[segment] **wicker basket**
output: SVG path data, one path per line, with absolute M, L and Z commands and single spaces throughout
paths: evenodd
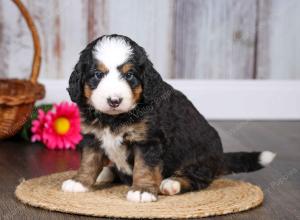
M 37 31 L 35 26 L 29 13 L 25 7 L 20 0 L 13 0 L 13 1 L 21 12 L 26 21 L 27 25 L 31 32 L 34 46 L 34 56 L 33 58 L 31 75 L 29 80 L 9 79 L 0 79 L 0 140 L 14 135 L 19 131 L 30 116 L 34 106 L 35 101 L 44 97 L 45 93 L 44 86 L 36 82 L 39 74 L 41 59 L 41 51 L 39 39 Z

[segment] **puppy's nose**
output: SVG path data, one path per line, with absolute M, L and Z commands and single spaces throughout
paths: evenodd
M 114 98 L 116 97 L 112 98 L 110 97 L 106 99 L 108 100 L 107 101 L 109 105 L 110 106 L 114 108 L 118 107 L 121 103 L 122 102 L 122 98 L 116 98 L 118 97 Z

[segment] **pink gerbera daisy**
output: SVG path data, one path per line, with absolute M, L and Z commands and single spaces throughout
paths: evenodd
M 44 143 L 48 149 L 75 149 L 77 144 L 81 141 L 82 137 L 80 133 L 80 115 L 79 110 L 76 104 L 64 102 L 60 104 L 55 104 L 52 110 L 46 113 L 42 110 L 39 110 L 37 119 L 32 122 L 32 126 L 31 130 L 33 134 L 31 139 L 34 143 L 34 141 L 40 141 Z
M 33 134 L 31 138 L 31 141 L 34 142 L 38 141 L 42 141 L 43 137 L 42 134 L 43 136 L 44 123 L 45 125 L 46 119 L 45 120 L 46 115 L 45 112 L 41 109 L 39 109 L 37 119 L 32 121 L 32 125 L 31 130 Z
M 43 133 L 43 143 L 50 149 L 75 149 L 77 144 L 79 143 L 82 138 L 80 131 L 80 116 L 78 108 L 75 104 L 71 103 L 64 102 L 54 106 L 54 111 L 49 111 L 46 116 L 46 120 L 45 127 Z

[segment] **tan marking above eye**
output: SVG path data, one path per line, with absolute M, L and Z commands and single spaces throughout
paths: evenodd
M 100 63 L 97 64 L 97 68 L 100 72 L 104 73 L 108 73 L 109 71 L 109 70 L 104 64 L 100 62 Z
M 118 67 L 119 71 L 124 74 L 125 74 L 131 70 L 133 66 L 133 64 L 131 63 L 126 63 L 122 65 L 123 66 Z

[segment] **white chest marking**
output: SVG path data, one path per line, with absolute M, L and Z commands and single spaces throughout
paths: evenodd
M 111 131 L 107 128 L 105 129 L 104 129 L 102 134 L 101 137 L 102 143 L 102 147 L 105 151 L 110 160 L 115 163 L 115 164 L 119 170 L 129 175 L 132 175 L 132 170 L 127 161 L 128 155 L 128 151 L 126 146 L 122 145 L 123 138 L 123 134 L 122 133 L 117 135 L 111 133 Z

